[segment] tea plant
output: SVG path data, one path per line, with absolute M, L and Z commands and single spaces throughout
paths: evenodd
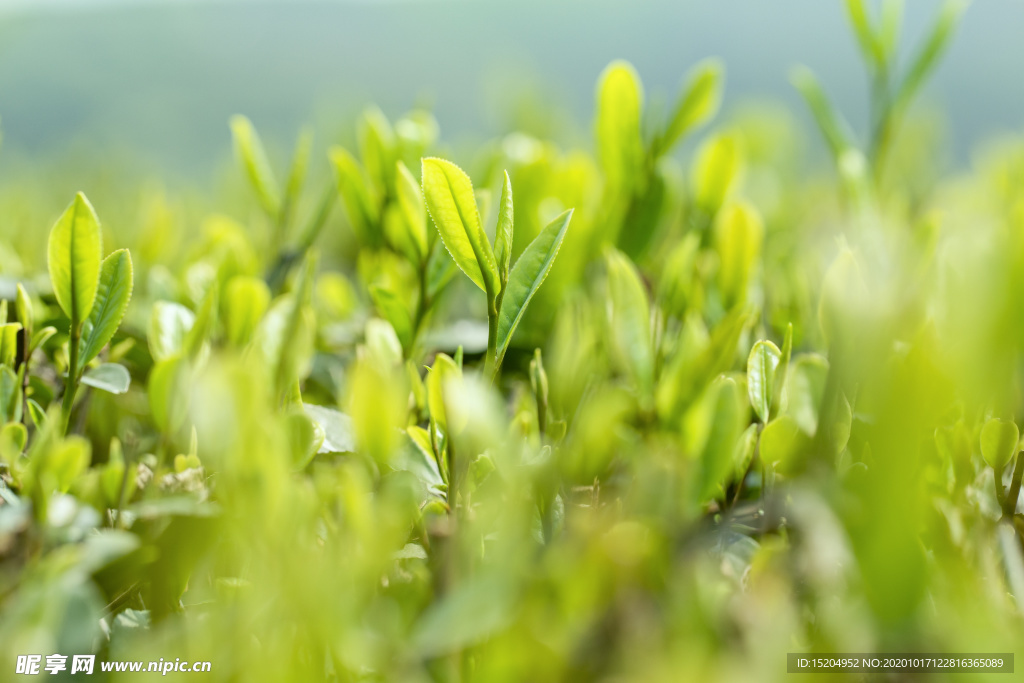
M 597 78 L 593 154 L 517 131 L 474 151 L 442 148 L 434 118 L 418 110 L 392 120 L 373 107 L 357 121 L 357 152 L 302 135 L 283 175 L 247 118 L 230 119 L 245 199 L 210 198 L 230 212 L 211 215 L 157 193 L 145 193 L 127 230 L 103 223 L 83 193 L 55 220 L 44 249 L 35 217 L 59 208 L 12 209 L 46 195 L 22 186 L 0 191 L 4 224 L 0 255 L 0 670 L 13 671 L 18 654 L 98 654 L 98 661 L 211 661 L 215 680 L 275 681 L 780 680 L 787 652 L 1009 652 L 1021 641 L 1024 602 L 1020 368 L 1024 338 L 1016 305 L 1024 291 L 1024 143 L 1006 145 L 982 158 L 972 174 L 923 194 L 882 170 L 901 158 L 900 126 L 951 34 L 960 5 L 949 4 L 907 70 L 895 69 L 901 3 L 885 1 L 879 21 L 854 0 L 846 6 L 874 82 L 871 143 L 859 147 L 808 71 L 796 78 L 836 158 L 837 186 L 794 164 L 791 119 L 763 108 L 716 123 L 725 67 L 713 60 L 694 66 L 672 108 L 658 117 L 633 66 L 615 61 Z M 679 145 L 708 125 L 691 156 Z M 122 203 L 137 201 L 126 179 Z

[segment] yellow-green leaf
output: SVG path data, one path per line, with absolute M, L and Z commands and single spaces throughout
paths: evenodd
M 499 314 L 497 333 L 497 351 L 496 364 L 500 365 L 517 326 L 522 318 L 530 301 L 539 288 L 550 271 L 564 238 L 572 216 L 572 209 L 564 212 L 540 231 L 538 235 L 524 251 L 510 273 L 503 297 Z
M 762 340 L 755 343 L 749 355 L 747 365 L 747 388 L 750 402 L 755 412 L 762 423 L 767 423 L 771 412 L 774 387 L 776 383 L 776 372 L 780 364 L 782 353 L 774 343 L 766 340 Z
M 504 174 L 503 187 L 498 208 L 499 212 L 495 235 L 495 246 L 494 251 L 503 291 L 508 280 L 513 242 L 513 228 L 514 224 L 513 197 L 510 178 L 506 170 Z
M 471 180 L 464 171 L 451 162 L 436 158 L 425 158 L 422 162 L 423 193 L 428 211 L 439 233 L 446 248 L 456 263 L 470 279 L 493 299 L 500 290 L 500 285 L 497 266 L 489 241 L 482 227 Z
M 419 184 L 404 163 L 398 161 L 396 165 L 396 188 L 398 203 L 404 223 L 409 235 L 411 243 L 415 246 L 420 262 L 425 261 L 428 255 L 428 239 L 426 223 L 425 206 L 422 192 Z
M 643 164 L 643 144 L 640 127 L 643 93 L 640 79 L 632 65 L 624 61 L 615 61 L 606 68 L 600 77 L 597 89 L 596 139 L 599 159 L 609 186 L 629 191 L 636 183 Z
M 339 194 L 343 198 L 350 224 L 361 245 L 379 246 L 382 236 L 376 229 L 380 219 L 380 212 L 376 199 L 372 196 L 365 172 L 359 163 L 345 148 L 335 147 L 330 150 L 329 156 L 334 167 Z
M 48 267 L 55 296 L 60 307 L 71 320 L 74 326 L 83 322 L 91 312 L 98 288 L 101 260 L 101 235 L 99 221 L 93 208 L 83 193 L 78 194 L 51 230 L 48 245 Z
M 745 302 L 749 283 L 759 257 L 764 234 L 764 228 L 760 216 L 754 207 L 744 202 L 730 206 L 721 212 L 715 226 L 715 244 L 719 258 L 718 283 L 726 309 Z
M 650 306 L 644 285 L 635 267 L 626 255 L 611 248 L 605 255 L 611 332 L 611 341 L 620 363 L 624 365 L 643 395 L 648 395 L 653 388 L 654 356 L 650 323 Z
M 83 328 L 83 343 L 81 348 L 79 369 L 83 367 L 96 357 L 112 338 L 123 320 L 133 289 L 133 267 L 128 249 L 121 249 L 112 253 L 102 262 L 98 287 L 94 306 Z
M 690 132 L 710 120 L 717 113 L 721 100 L 724 67 L 719 60 L 712 59 L 701 62 L 692 69 L 687 85 L 656 151 L 659 155 L 669 151 L 674 144 Z
M 1000 476 L 1003 469 L 1017 451 L 1019 438 L 1019 429 L 1013 421 L 993 418 L 987 421 L 981 431 L 980 440 L 982 454 L 987 463 L 996 471 L 996 476 Z
M 252 186 L 263 209 L 270 217 L 277 219 L 280 209 L 280 192 L 261 141 L 251 121 L 246 116 L 236 115 L 231 118 L 229 123 L 233 136 L 235 151 L 249 181 Z
M 268 287 L 262 279 L 249 276 L 236 276 L 228 282 L 222 304 L 224 309 L 224 325 L 226 337 L 231 344 L 237 347 L 243 346 L 250 341 L 260 321 L 268 309 L 271 295 Z

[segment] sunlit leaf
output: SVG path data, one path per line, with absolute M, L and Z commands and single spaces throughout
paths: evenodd
M 58 304 L 74 325 L 82 322 L 89 316 L 95 300 L 99 283 L 101 259 L 101 235 L 99 221 L 92 206 L 82 192 L 78 194 L 53 227 L 50 233 L 47 252 L 50 277 Z
M 572 209 L 563 213 L 541 230 L 539 234 L 524 251 L 511 271 L 504 293 L 499 314 L 497 334 L 497 356 L 496 363 L 500 364 L 511 341 L 514 333 L 532 298 L 540 287 L 550 271 L 563 241 L 572 216 Z
M 481 224 L 471 179 L 457 166 L 443 159 L 427 158 L 422 161 L 423 192 L 428 211 L 445 245 L 455 262 L 472 281 L 492 298 L 500 291 L 499 275 L 493 251 Z
M 127 249 L 121 249 L 112 253 L 102 262 L 95 304 L 83 328 L 83 340 L 79 360 L 81 368 L 95 358 L 114 336 L 124 317 L 133 289 L 133 269 L 130 255 Z

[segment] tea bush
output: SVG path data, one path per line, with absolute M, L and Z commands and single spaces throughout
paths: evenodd
M 695 65 L 666 116 L 646 105 L 640 77 L 625 61 L 610 64 L 597 81 L 593 153 L 514 132 L 473 152 L 444 147 L 431 114 L 417 110 L 393 121 L 373 107 L 358 122 L 358 149 L 320 148 L 303 132 L 287 168 L 273 164 L 250 120 L 237 116 L 229 123 L 248 197 L 174 198 L 159 190 L 106 190 L 117 228 L 100 221 L 108 206 L 78 193 L 46 234 L 42 217 L 60 211 L 44 187 L 27 181 L 3 194 L 0 254 L 0 667 L 6 678 L 19 654 L 98 654 L 98 660 L 208 660 L 214 681 L 320 681 L 779 680 L 787 652 L 1010 652 L 1023 636 L 1024 518 L 1017 510 L 1024 460 L 1020 456 L 1024 336 L 1024 143 L 1015 139 L 991 148 L 968 173 L 934 179 L 932 147 L 907 130 L 911 103 L 950 39 L 961 6 L 950 2 L 907 65 L 897 64 L 901 2 L 886 2 L 880 18 L 852 0 L 846 6 L 871 76 L 871 130 L 863 147 L 806 67 L 793 75 L 832 153 L 834 172 L 806 175 L 795 163 L 799 133 L 779 110 L 755 108 L 716 125 L 725 67 L 714 60 Z M 330 160 L 331 179 L 306 174 L 317 159 Z M 196 209 L 222 200 L 232 215 Z

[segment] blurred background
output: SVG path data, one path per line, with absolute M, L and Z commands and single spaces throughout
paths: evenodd
M 860 131 L 865 127 L 867 80 L 840 2 L 815 0 L 644 0 L 406 1 L 76 0 L 0 0 L 0 104 L 5 156 L 23 163 L 1 163 L 0 176 L 58 156 L 65 165 L 70 155 L 102 165 L 125 160 L 170 182 L 205 183 L 231 163 L 228 116 L 245 112 L 282 157 L 302 124 L 313 124 L 323 144 L 343 137 L 356 113 L 375 101 L 391 118 L 419 104 L 433 108 L 445 139 L 456 144 L 477 142 L 516 127 L 563 142 L 589 145 L 594 82 L 603 67 L 614 58 L 628 58 L 642 75 L 651 104 L 670 102 L 689 66 L 705 56 L 721 56 L 727 67 L 725 116 L 749 100 L 776 100 L 801 119 L 807 115 L 788 79 L 791 67 L 802 62 L 817 71 L 836 103 Z M 987 0 L 973 4 L 924 96 L 925 105 L 945 112 L 937 125 L 949 142 L 949 166 L 964 166 L 979 142 L 1019 128 L 1024 104 L 1023 1 Z M 904 44 L 913 50 L 939 6 L 937 0 L 916 0 L 907 6 Z

